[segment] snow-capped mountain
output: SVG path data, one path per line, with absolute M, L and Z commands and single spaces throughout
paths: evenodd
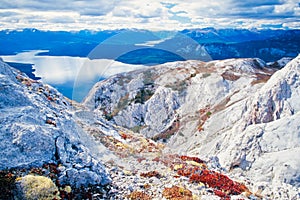
M 210 161 L 212 167 L 225 172 L 233 176 L 253 183 L 252 189 L 268 199 L 290 199 L 299 197 L 299 178 L 300 162 L 297 158 L 299 154 L 299 122 L 300 118 L 298 101 L 300 92 L 299 87 L 300 55 L 281 69 L 272 67 L 259 59 L 233 59 L 207 62 L 191 61 L 168 63 L 162 65 L 136 71 L 116 75 L 95 85 L 85 100 L 84 105 L 98 112 L 119 126 L 125 127 L 142 134 L 151 139 L 165 143 L 173 152 L 183 154 L 190 154 Z

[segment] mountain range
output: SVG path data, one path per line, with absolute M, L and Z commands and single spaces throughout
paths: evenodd
M 92 31 L 85 30 L 76 32 L 54 31 L 42 31 L 35 29 L 11 30 L 4 30 L 0 31 L 0 46 L 5 47 L 0 50 L 0 55 L 13 55 L 24 51 L 33 50 L 48 50 L 38 55 L 67 56 L 71 56 L 88 57 L 92 59 L 111 59 L 130 64 L 161 64 L 172 61 L 179 61 L 192 59 L 205 61 L 232 58 L 247 58 L 256 57 L 262 59 L 267 62 L 273 62 L 284 57 L 296 57 L 299 52 L 300 30 L 240 29 L 224 29 L 204 28 L 179 31 L 154 31 L 131 29 Z M 98 49 L 96 54 L 91 53 L 95 48 Z M 34 37 L 34 43 L 31 41 Z
M 17 196 L 26 199 L 30 193 L 39 196 L 48 195 L 48 199 L 53 198 L 53 189 L 60 199 L 76 198 L 115 199 L 241 199 L 298 199 L 300 182 L 299 137 L 300 107 L 298 103 L 300 92 L 300 55 L 293 59 L 285 58 L 270 64 L 259 58 L 236 58 L 203 62 L 198 60 L 176 61 L 116 75 L 97 83 L 91 90 L 82 103 L 77 103 L 66 98 L 51 86 L 31 78 L 1 61 L 0 68 L 0 121 L 1 139 L 0 170 L 1 198 L 12 199 Z M 40 185 L 44 190 L 38 191 L 30 182 L 32 173 L 37 177 L 47 177 L 53 183 Z

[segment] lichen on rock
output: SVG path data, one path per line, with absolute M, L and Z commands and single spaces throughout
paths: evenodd
M 20 199 L 29 200 L 47 200 L 60 199 L 59 195 L 59 191 L 57 187 L 53 182 L 52 180 L 46 177 L 42 176 L 27 175 L 25 176 L 17 179 L 16 184 L 16 191 L 17 195 L 15 195 L 16 198 L 22 200 Z

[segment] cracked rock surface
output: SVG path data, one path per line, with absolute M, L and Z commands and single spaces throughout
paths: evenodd
M 11 68 L 6 63 L 0 62 L 0 119 L 0 137 L 1 141 L 0 146 L 0 169 L 38 167 L 48 163 L 53 163 L 61 165 L 59 178 L 62 183 L 73 185 L 77 187 L 93 184 L 105 185 L 111 181 L 107 172 L 99 160 L 100 151 L 97 156 L 89 149 L 94 141 L 88 140 L 88 136 L 76 123 L 72 116 L 70 104 L 65 98 L 52 87 L 30 79 L 25 75 Z

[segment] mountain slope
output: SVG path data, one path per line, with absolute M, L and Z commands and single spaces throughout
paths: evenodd
M 191 153 L 206 157 L 206 155 L 216 155 L 221 166 L 226 168 L 232 170 L 232 173 L 243 174 L 255 181 L 258 186 L 265 189 L 262 194 L 267 194 L 273 192 L 272 198 L 290 199 L 297 194 L 297 189 L 292 189 L 292 187 L 299 188 L 299 178 L 300 162 L 297 158 L 300 152 L 299 139 L 299 105 L 296 103 L 299 98 L 299 78 L 300 55 L 281 70 L 277 71 L 258 91 L 248 97 L 244 103 L 230 106 L 216 116 L 212 115 L 205 125 L 204 130 L 198 137 L 194 137 L 193 140 L 206 142 L 195 145 L 191 145 Z M 230 127 L 219 119 L 224 118 L 229 121 L 235 115 L 238 119 Z M 280 193 L 286 189 L 290 191 L 284 195 Z M 272 187 L 277 189 L 272 191 Z M 218 126 L 217 130 L 213 127 Z
M 287 199 L 296 198 L 299 193 L 299 177 L 300 161 L 294 159 L 299 153 L 299 107 L 296 100 L 299 96 L 299 65 L 300 55 L 280 70 L 271 68 L 259 59 L 232 59 L 205 63 L 198 61 L 191 61 L 170 63 L 137 71 L 117 75 L 95 85 L 83 104 L 101 114 L 116 124 L 141 133 L 152 139 L 165 142 L 172 152 L 183 154 L 187 153 L 208 160 L 211 166 L 235 177 L 243 178 L 253 183 L 253 190 L 258 191 L 267 198 L 276 199 Z
M 270 77 L 274 70 L 266 68 L 264 61 L 257 59 L 233 59 L 222 61 L 214 61 L 207 63 L 196 61 L 179 62 L 169 63 L 154 67 L 117 75 L 95 85 L 88 96 L 84 101 L 84 105 L 94 109 L 101 110 L 107 119 L 113 119 L 116 124 L 128 128 L 139 128 L 140 132 L 149 137 L 153 137 L 164 132 L 174 124 L 179 118 L 183 119 L 187 116 L 197 118 L 199 114 L 198 111 L 221 103 L 229 98 L 241 98 L 245 95 L 242 91 L 238 96 L 236 93 L 244 88 L 250 91 L 255 89 L 260 81 L 264 81 Z
M 0 119 L 1 141 L 0 170 L 21 168 L 21 176 L 23 168 L 32 173 L 50 172 L 48 176 L 52 175 L 59 186 L 70 185 L 74 188 L 79 188 L 95 198 L 150 198 L 162 199 L 176 196 L 180 198 L 223 199 L 299 199 L 299 176 L 300 163 L 298 158 L 299 152 L 299 123 L 300 118 L 298 101 L 300 93 L 299 89 L 300 55 L 281 69 L 273 68 L 258 58 L 240 59 L 233 59 L 209 62 L 191 61 L 168 63 L 131 72 L 116 75 L 96 84 L 82 104 L 72 104 L 53 88 L 31 79 L 1 62 L 0 69 Z M 101 187 L 96 187 L 96 194 L 90 193 L 90 185 L 101 186 L 110 183 L 107 191 Z M 65 199 L 69 197 L 65 190 L 61 189 L 61 197 Z M 81 195 L 77 198 L 89 198 Z M 1 182 L 3 172 L 0 171 Z
M 85 186 L 90 184 L 103 185 L 110 183 L 110 178 L 104 167 L 101 163 L 99 157 L 103 156 L 103 152 L 97 152 L 91 148 L 99 146 L 99 144 L 95 144 L 89 137 L 76 123 L 72 113 L 70 104 L 63 96 L 50 86 L 42 84 L 41 82 L 30 79 L 25 75 L 18 71 L 11 68 L 0 60 L 0 86 L 1 90 L 0 95 L 0 122 L 1 142 L 0 147 L 1 151 L 0 158 L 0 170 L 16 168 L 21 168 L 30 169 L 49 164 L 53 164 L 59 166 L 59 170 L 58 178 L 61 184 L 69 184 L 75 187 Z

